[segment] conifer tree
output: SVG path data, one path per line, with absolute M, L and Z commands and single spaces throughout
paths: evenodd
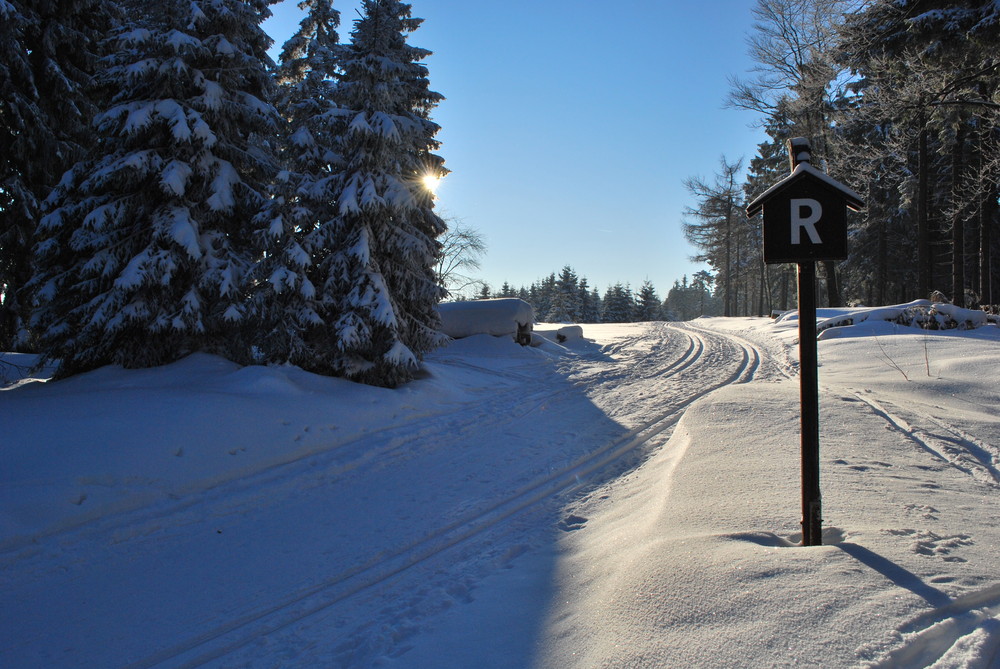
M 640 289 L 636 305 L 636 319 L 641 322 L 662 320 L 662 317 L 659 298 L 652 283 L 647 279 L 643 283 Z
M 439 237 L 447 228 L 433 209 L 433 194 L 423 185 L 425 177 L 444 175 L 443 159 L 433 153 L 440 144 L 433 138 L 439 128 L 428 116 L 443 96 L 429 90 L 428 69 L 421 63 L 431 52 L 406 44 L 407 35 L 418 28 L 422 20 L 411 17 L 411 6 L 397 0 L 365 0 L 342 62 L 343 73 L 336 93 L 342 122 L 339 151 L 344 167 L 333 179 L 339 218 L 332 273 L 336 283 L 331 287 L 339 302 L 336 336 L 341 357 L 336 366 L 351 379 L 392 387 L 411 379 L 425 353 L 443 342 L 435 306 L 446 293 L 437 283 L 434 269 L 440 253 Z
M 23 317 L 18 293 L 29 277 L 29 246 L 37 210 L 37 197 L 29 171 L 38 157 L 31 132 L 42 116 L 38 106 L 38 92 L 33 80 L 26 41 L 38 21 L 37 16 L 30 16 L 20 0 L 0 1 L 0 116 L 0 235 L 0 350 L 10 350 Z
M 0 350 L 31 346 L 25 327 L 28 316 L 28 294 L 23 289 L 30 278 L 31 247 L 41 203 L 63 174 L 82 155 L 92 140 L 89 127 L 93 112 L 91 78 L 97 62 L 97 39 L 107 32 L 112 17 L 118 16 L 117 6 L 109 0 L 33 0 L 0 0 Z
M 580 277 L 578 288 L 580 309 L 579 323 L 599 323 L 601 311 L 600 297 L 596 290 L 592 291 L 589 287 L 587 277 Z
M 307 12 L 298 30 L 283 46 L 276 75 L 278 85 L 277 106 L 286 123 L 282 127 L 281 162 L 284 169 L 277 185 L 271 212 L 259 221 L 263 224 L 256 232 L 257 262 L 250 274 L 253 286 L 252 313 L 258 334 L 255 345 L 259 361 L 294 364 L 311 372 L 336 373 L 338 354 L 334 333 L 338 306 L 330 286 L 336 282 L 332 274 L 337 221 L 337 204 L 333 190 L 334 177 L 342 167 L 337 148 L 338 111 L 333 99 L 341 48 L 337 31 L 341 17 L 329 0 L 303 0 L 298 6 Z
M 258 25 L 269 13 L 266 0 L 177 0 L 160 5 L 143 26 L 125 26 L 112 34 L 109 64 L 99 77 L 115 94 L 95 119 L 101 153 L 72 167 L 49 199 L 49 213 L 41 220 L 35 254 L 40 270 L 33 280 L 39 301 L 34 317 L 47 359 L 60 359 L 59 377 L 111 363 L 132 367 L 162 364 L 197 350 L 242 357 L 240 343 L 232 338 L 244 321 L 243 275 L 249 263 L 250 222 L 266 209 L 265 180 L 275 168 L 253 139 L 274 133 L 275 112 L 268 102 L 271 94 L 266 52 L 270 41 Z
M 692 259 L 709 263 L 716 269 L 723 289 L 724 316 L 736 316 L 737 284 L 740 262 L 739 252 L 741 237 L 748 227 L 743 224 L 745 216 L 742 210 L 742 188 L 737 180 L 742 168 L 742 158 L 731 164 L 723 156 L 720 160 L 720 172 L 716 173 L 713 183 L 709 183 L 700 178 L 692 178 L 685 181 L 685 186 L 698 201 L 697 207 L 688 207 L 684 212 L 688 218 L 683 223 L 683 232 L 688 241 L 703 252 Z
M 633 297 L 630 289 L 617 282 L 614 286 L 609 287 L 603 299 L 602 321 L 606 323 L 625 323 L 633 321 L 635 307 Z
M 547 321 L 556 323 L 563 322 L 579 322 L 579 292 L 578 279 L 572 268 L 567 265 L 561 271 L 555 282 L 548 314 L 545 318 Z
M 1000 280 L 990 268 L 1000 245 L 994 235 L 1000 214 L 997 203 L 1000 178 L 1000 147 L 997 99 L 1000 64 L 995 47 L 1000 39 L 1000 16 L 995 3 L 984 0 L 878 0 L 867 4 L 847 20 L 841 35 L 841 58 L 858 76 L 856 103 L 844 111 L 853 126 L 845 147 L 867 129 L 880 145 L 873 152 L 864 145 L 853 157 L 852 168 L 862 172 L 877 195 L 886 186 L 886 175 L 897 182 L 907 229 L 915 231 L 917 281 L 901 279 L 909 298 L 926 297 L 935 288 L 951 285 L 952 298 L 960 305 L 967 289 L 986 301 L 996 301 Z M 876 234 L 883 225 L 874 217 L 883 216 L 883 207 L 867 212 Z M 877 240 L 893 233 L 888 229 Z

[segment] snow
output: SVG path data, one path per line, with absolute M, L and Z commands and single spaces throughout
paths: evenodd
M 856 210 L 864 207 L 863 200 L 856 192 L 807 162 L 800 162 L 789 175 L 769 188 L 746 206 L 747 214 L 752 217 L 759 212 L 763 203 L 771 199 L 774 195 L 783 190 L 806 174 L 819 180 L 845 197 L 847 207 Z
M 123 132 L 133 134 L 145 128 L 151 123 L 154 107 L 148 103 L 134 103 L 129 106 L 129 111 L 128 116 L 123 127 Z
M 171 30 L 166 34 L 165 43 L 171 47 L 176 54 L 186 50 L 194 50 L 201 46 L 201 41 L 193 36 L 177 30 Z
M 216 175 L 212 182 L 212 195 L 208 198 L 207 203 L 210 209 L 217 212 L 231 210 L 235 205 L 234 187 L 241 183 L 240 175 L 229 161 L 221 159 L 215 159 L 214 164 Z
M 556 341 L 562 324 L 535 327 L 546 339 L 534 348 L 484 334 L 461 339 L 427 356 L 420 379 L 395 390 L 362 386 L 289 367 L 242 367 L 202 353 L 156 369 L 105 368 L 57 382 L 22 373 L 32 357 L 6 353 L 0 369 L 9 383 L 0 393 L 0 565 L 0 654 L 8 667 L 149 666 L 524 667 L 997 667 L 1000 647 L 1000 327 L 923 331 L 867 320 L 819 343 L 824 547 L 799 548 L 797 318 L 791 313 L 780 319 L 700 319 L 688 324 L 581 325 L 583 336 Z M 822 311 L 819 319 L 843 316 L 846 310 Z
M 163 170 L 161 174 L 161 182 L 168 193 L 181 197 L 185 194 L 187 183 L 193 171 L 191 167 L 186 162 L 177 160 L 171 160 Z
M 533 309 L 529 303 L 516 298 L 498 298 L 494 299 L 442 303 L 437 307 L 442 321 L 442 331 L 450 337 L 461 338 L 481 334 L 497 336 L 514 335 L 521 329 L 530 329 L 534 319 Z
M 898 332 L 902 330 L 916 333 L 921 331 L 921 322 L 940 330 L 953 328 L 964 329 L 973 329 L 985 326 L 990 322 L 991 318 L 985 311 L 960 308 L 948 303 L 937 303 L 922 299 L 904 304 L 886 307 L 867 308 L 833 309 L 825 310 L 826 317 L 816 324 L 820 339 L 842 336 L 845 331 L 840 329 L 846 326 L 859 326 L 864 323 L 866 327 L 847 330 L 848 336 L 859 336 L 870 333 Z M 794 312 L 781 317 L 796 317 Z M 993 315 L 992 321 L 997 323 L 997 318 Z
M 192 220 L 190 210 L 186 207 L 172 207 L 169 211 L 170 226 L 169 233 L 172 240 L 184 249 L 191 258 L 198 259 L 203 255 L 196 229 L 196 223 Z

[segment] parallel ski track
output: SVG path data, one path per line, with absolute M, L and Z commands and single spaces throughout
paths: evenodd
M 971 435 L 960 429 L 932 416 L 921 414 L 903 416 L 904 410 L 881 399 L 877 400 L 864 392 L 851 391 L 853 396 L 865 404 L 877 415 L 886 421 L 889 428 L 903 436 L 936 458 L 954 467 L 965 474 L 981 482 L 994 486 L 1000 486 L 1000 449 Z M 936 434 L 933 428 L 917 425 L 918 421 L 922 423 L 931 423 L 946 434 Z
M 923 614 L 899 630 L 905 639 L 902 644 L 871 665 L 871 669 L 891 669 L 902 667 L 917 669 L 932 666 L 960 642 L 965 642 L 966 652 L 975 648 L 982 663 L 977 662 L 975 666 L 996 667 L 1000 658 L 1000 585 L 993 585 L 985 589 L 960 596 L 948 604 Z
M 303 476 L 314 478 L 317 484 L 328 483 L 330 477 L 348 472 L 372 462 L 383 461 L 409 445 L 394 443 L 391 434 L 402 431 L 408 435 L 420 434 L 426 426 L 439 426 L 442 415 L 434 414 L 416 418 L 403 424 L 392 424 L 369 431 L 324 450 L 272 465 L 246 477 L 220 482 L 200 494 L 128 508 L 92 519 L 86 519 L 0 548 L 0 556 L 12 561 L 26 545 L 29 552 L 36 553 L 38 541 L 69 543 L 86 540 L 87 536 L 105 535 L 121 529 L 155 525 L 162 528 L 170 525 L 167 519 L 180 517 L 188 510 L 219 502 L 231 507 L 253 505 L 263 489 L 271 497 L 279 493 L 282 486 L 292 482 L 298 491 L 303 489 Z M 523 385 L 496 391 L 472 412 L 454 413 L 450 434 L 463 434 L 463 428 L 475 425 L 481 428 L 528 414 L 558 396 L 564 390 L 545 386 L 525 395 Z M 510 370 L 500 371 L 459 360 L 448 360 L 447 364 L 488 373 L 516 383 L 537 381 L 533 370 L 518 371 L 516 367 Z M 661 371 L 665 374 L 679 372 L 696 362 L 704 350 L 704 342 L 688 335 L 688 346 L 684 353 Z M 513 403 L 516 408 L 514 413 L 495 411 L 493 407 L 509 408 Z M 355 454 L 350 450 L 364 444 L 364 450 Z M 385 442 L 372 449 L 371 444 L 380 438 Z
M 689 369 L 702 359 L 708 346 L 707 340 L 713 340 L 716 347 L 734 346 L 742 355 L 733 372 L 667 408 L 651 419 L 560 470 L 539 478 L 491 505 L 465 514 L 447 525 L 387 555 L 383 553 L 364 564 L 346 570 L 322 582 L 293 594 L 274 605 L 251 612 L 174 646 L 165 649 L 127 666 L 127 669 L 140 669 L 167 665 L 175 667 L 198 667 L 231 654 L 265 636 L 285 629 L 366 590 L 389 581 L 400 574 L 482 534 L 522 511 L 571 488 L 579 486 L 581 480 L 622 459 L 650 440 L 674 427 L 687 407 L 699 399 L 726 385 L 751 382 L 761 363 L 761 352 L 750 343 L 727 335 L 704 330 L 698 333 L 683 331 L 691 340 L 683 355 L 659 372 L 673 374 Z
M 657 377 L 663 378 L 677 374 L 699 361 L 705 350 L 705 340 L 695 334 L 678 329 L 672 331 L 682 335 L 687 339 L 686 348 L 678 357 L 662 367 L 651 367 L 639 363 L 635 365 L 620 365 L 615 369 L 601 371 L 586 377 L 583 383 L 590 385 L 602 385 L 626 379 L 631 380 L 639 380 Z M 612 358 L 632 345 L 647 338 L 636 335 L 606 346 L 597 354 L 596 359 Z

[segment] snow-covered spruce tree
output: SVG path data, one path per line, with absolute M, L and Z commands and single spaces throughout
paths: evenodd
M 131 367 L 160 365 L 197 350 L 244 358 L 240 335 L 245 304 L 242 283 L 249 259 L 251 221 L 268 208 L 264 182 L 275 171 L 272 161 L 258 149 L 255 137 L 274 133 L 275 115 L 268 101 L 272 83 L 266 70 L 269 40 L 258 25 L 269 12 L 265 0 L 175 0 L 159 5 L 143 25 L 126 26 L 115 32 L 101 81 L 116 91 L 107 107 L 94 118 L 101 151 L 68 171 L 48 201 L 49 213 L 42 219 L 35 249 L 37 304 L 33 319 L 47 360 L 59 360 L 58 378 L 110 363 Z
M 581 277 L 579 281 L 578 287 L 580 310 L 579 323 L 600 323 L 601 310 L 600 297 L 596 289 L 592 291 L 589 287 L 587 277 Z
M 34 0 L 0 0 L 0 351 L 31 346 L 25 327 L 29 296 L 22 289 L 31 276 L 30 251 L 41 202 L 63 174 L 83 154 L 91 139 L 88 127 L 93 114 L 90 84 L 96 61 L 96 39 L 107 32 L 111 17 L 117 16 L 117 6 L 109 0 Z
M 898 183 L 900 206 L 915 246 L 916 282 L 900 279 L 907 298 L 926 298 L 932 290 L 951 284 L 952 299 L 960 305 L 967 289 L 978 294 L 984 302 L 995 301 L 1000 289 L 1000 277 L 990 269 L 1000 247 L 995 231 L 1000 217 L 998 198 L 1000 178 L 1000 109 L 997 105 L 1000 67 L 996 46 L 1000 39 L 1000 9 L 990 0 L 875 0 L 849 16 L 841 32 L 840 56 L 856 75 L 857 103 L 844 110 L 851 130 L 842 137 L 854 169 L 877 181 L 874 196 L 885 186 L 887 175 Z M 873 207 L 866 217 L 879 225 L 884 207 Z M 875 146 L 853 144 L 868 134 L 875 134 Z M 881 157 L 903 158 L 882 163 Z
M 13 341 L 23 316 L 17 293 L 30 276 L 29 251 L 37 209 L 37 198 L 29 171 L 36 156 L 30 131 L 41 115 L 38 106 L 38 91 L 34 84 L 25 40 L 38 18 L 26 14 L 26 9 L 19 0 L 0 0 L 0 232 L 0 350 L 11 350 Z
M 652 283 L 647 278 L 641 286 L 636 303 L 636 319 L 641 322 L 662 320 L 661 302 Z
M 556 281 L 552 295 L 550 308 L 548 313 L 545 317 L 546 321 L 555 323 L 566 322 L 572 323 L 579 322 L 580 313 L 579 286 L 577 275 L 569 265 L 563 267 Z
M 602 323 L 625 323 L 634 321 L 635 305 L 631 289 L 617 282 L 615 285 L 608 288 L 603 299 Z
M 418 27 L 422 19 L 411 18 L 410 5 L 394 0 L 365 0 L 342 63 L 343 73 L 336 92 L 343 120 L 340 151 L 345 168 L 335 178 L 339 217 L 331 288 L 339 301 L 340 315 L 336 327 L 340 371 L 354 380 L 392 387 L 411 379 L 423 354 L 443 342 L 435 306 L 446 293 L 437 283 L 434 270 L 440 251 L 439 237 L 447 226 L 433 211 L 433 194 L 424 186 L 424 176 L 444 174 L 443 159 L 432 153 L 440 144 L 433 138 L 439 127 L 429 119 L 429 112 L 443 97 L 429 90 L 426 67 L 420 63 L 430 52 L 406 44 L 406 35 Z
M 334 298 L 331 256 L 335 248 L 336 200 L 332 190 L 334 174 L 342 167 L 337 152 L 335 133 L 339 122 L 332 94 L 338 72 L 339 12 L 333 9 L 331 0 L 303 0 L 298 7 L 307 11 L 298 30 L 283 46 L 276 72 L 278 109 L 283 120 L 280 145 L 281 178 L 276 182 L 272 212 L 260 219 L 261 226 L 255 232 L 257 262 L 250 272 L 252 291 L 249 320 L 256 324 L 255 360 L 276 363 L 288 362 L 311 371 L 330 373 L 335 371 L 335 325 L 338 306 Z

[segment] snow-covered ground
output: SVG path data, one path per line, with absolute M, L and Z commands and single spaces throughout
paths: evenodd
M 795 319 L 763 319 L 701 319 L 689 324 L 584 325 L 583 338 L 529 348 L 485 335 L 459 340 L 429 357 L 426 376 L 396 391 L 364 387 L 287 368 L 239 366 L 200 354 L 164 368 L 129 371 L 107 368 L 52 384 L 26 380 L 9 364 L 1 372 L 15 382 L 0 393 L 0 663 L 5 667 L 722 667 L 1000 667 L 1000 328 L 928 332 L 868 321 L 819 342 L 825 546 L 797 548 L 800 516 Z

